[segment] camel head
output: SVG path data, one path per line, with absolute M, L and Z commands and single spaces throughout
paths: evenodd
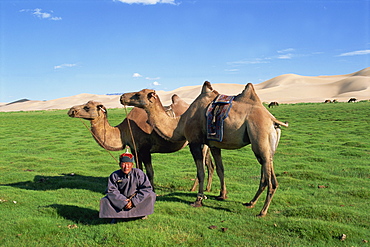
M 160 103 L 160 100 L 158 96 L 155 92 L 154 90 L 148 89 L 144 89 L 138 92 L 125 93 L 121 95 L 120 100 L 121 104 L 124 105 L 134 106 L 145 109 L 149 108 L 156 103 Z
M 67 113 L 69 117 L 78 118 L 82 118 L 88 120 L 94 120 L 98 118 L 104 117 L 105 119 L 107 116 L 107 111 L 105 107 L 104 107 L 102 103 L 94 101 L 88 101 L 86 104 L 78 105 L 71 107 Z

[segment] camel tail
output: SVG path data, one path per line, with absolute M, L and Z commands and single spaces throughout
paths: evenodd
M 277 124 L 277 127 L 281 126 L 288 127 L 289 125 L 289 123 L 287 122 L 283 122 L 276 119 L 273 119 L 273 120 L 275 124 L 276 126 Z
M 283 127 L 288 127 L 289 123 L 288 122 L 284 122 L 280 121 L 273 116 L 269 111 L 267 111 L 269 114 L 272 120 L 276 126 L 276 127 L 285 126 Z

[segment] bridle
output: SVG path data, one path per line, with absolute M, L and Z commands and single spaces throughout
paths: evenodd
M 130 132 L 130 134 L 132 141 L 134 147 L 136 164 L 136 168 L 138 168 L 139 165 L 137 151 L 136 145 L 133 134 L 132 129 L 130 124 L 130 120 L 127 118 L 128 114 L 127 109 L 125 104 L 124 109 L 125 107 L 126 118 L 128 123 L 128 127 Z M 79 118 L 80 120 L 89 132 L 94 136 L 95 140 L 97 140 L 99 144 L 103 147 L 105 146 L 102 142 L 91 130 L 86 124 L 87 123 L 83 122 L 81 118 Z M 113 154 L 108 150 L 104 148 L 117 163 L 119 162 L 117 158 L 113 156 Z M 126 151 L 127 153 L 129 148 L 126 144 Z M 104 113 L 106 112 L 105 110 L 101 108 L 100 111 L 101 109 Z

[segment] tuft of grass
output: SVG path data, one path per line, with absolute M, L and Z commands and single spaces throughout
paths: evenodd
M 361 102 L 353 104 L 342 103 L 332 104 L 285 104 L 269 109 L 278 119 L 289 122 L 289 128 L 282 128 L 282 137 L 274 159 L 275 170 L 279 183 L 279 187 L 273 199 L 267 217 L 256 218 L 267 194 L 263 193 L 255 208 L 249 209 L 242 205 L 253 197 L 259 185 L 260 167 L 249 146 L 236 150 L 222 150 L 229 199 L 217 202 L 220 185 L 215 171 L 212 190 L 205 194 L 209 197 L 201 208 L 192 208 L 189 204 L 195 200 L 196 192 L 190 192 L 196 173 L 195 165 L 188 148 L 169 154 L 152 154 L 157 200 L 154 214 L 147 220 L 129 221 L 111 225 L 108 220 L 98 218 L 99 201 L 105 191 L 109 174 L 119 168 L 111 155 L 118 157 L 120 151 L 108 153 L 95 142 L 80 120 L 68 118 L 66 110 L 0 113 L 0 223 L 4 226 L 0 233 L 1 246 L 167 246 L 352 246 L 367 246 L 370 239 L 369 231 L 370 223 L 370 177 L 369 102 Z M 118 124 L 126 117 L 123 109 L 109 109 L 109 120 L 112 127 Z M 342 234 L 348 237 L 341 242 Z

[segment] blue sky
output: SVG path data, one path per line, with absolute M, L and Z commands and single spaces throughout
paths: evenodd
M 83 0 L 65 1 L 1 0 L 0 8 L 0 102 L 10 102 L 24 98 L 35 100 L 49 100 L 84 93 L 99 94 L 120 93 L 148 88 L 170 91 L 182 86 L 201 85 L 206 79 L 213 83 L 232 83 L 245 84 L 249 82 L 256 84 L 280 75 L 290 73 L 308 76 L 348 74 L 370 66 L 370 0 L 346 0 L 342 1 L 322 0 L 269 0 L 119 0 Z

